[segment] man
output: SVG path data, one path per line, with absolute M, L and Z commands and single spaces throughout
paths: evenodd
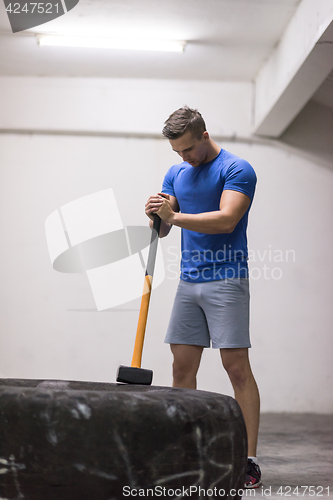
M 250 346 L 249 333 L 249 303 L 246 231 L 249 211 L 255 191 L 256 175 L 249 163 L 222 149 L 209 137 L 203 118 L 199 112 L 186 106 L 172 113 L 166 122 L 162 133 L 169 141 L 172 148 L 182 158 L 183 162 L 170 168 L 165 177 L 161 193 L 150 197 L 145 206 L 146 215 L 153 220 L 153 214 L 157 213 L 161 219 L 160 237 L 167 236 L 173 224 L 182 228 L 182 242 L 181 277 L 176 296 L 165 341 L 170 344 L 174 359 L 173 366 L 173 386 L 196 389 L 196 377 L 203 349 L 211 346 L 219 349 L 223 365 L 228 374 L 237 400 L 242 410 L 248 434 L 248 463 L 245 488 L 257 488 L 261 483 L 261 473 L 256 456 L 260 403 L 258 389 L 250 367 L 248 352 Z

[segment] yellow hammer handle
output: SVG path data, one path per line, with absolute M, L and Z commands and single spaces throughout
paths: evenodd
M 139 368 L 141 367 L 141 363 L 143 347 L 146 327 L 149 305 L 151 293 L 152 276 L 146 275 L 144 282 L 144 286 L 141 303 L 138 323 L 135 342 L 132 361 L 131 366 Z

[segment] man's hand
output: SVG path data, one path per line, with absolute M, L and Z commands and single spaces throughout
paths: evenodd
M 170 203 L 170 195 L 162 193 L 158 193 L 158 194 L 149 198 L 145 206 L 145 212 L 148 217 L 152 220 L 154 219 L 154 213 L 157 213 L 163 221 L 171 223 L 174 213 Z
M 173 218 L 175 214 L 174 210 L 172 208 L 170 201 L 170 196 L 167 194 L 162 193 L 158 193 L 159 196 L 162 197 L 162 202 L 158 211 L 156 212 L 162 220 L 163 221 L 172 224 Z
M 145 212 L 148 217 L 153 221 L 155 212 L 161 217 L 162 221 L 159 236 L 160 234 L 160 238 L 167 236 L 170 231 L 172 224 L 166 220 L 180 210 L 176 197 L 163 193 L 157 193 L 159 194 L 150 197 L 147 202 L 145 206 Z M 150 226 L 152 227 L 152 222 L 150 222 Z
M 158 195 L 154 195 L 149 198 L 145 206 L 145 214 L 152 220 L 154 220 L 154 215 L 160 207 L 162 202 L 161 198 L 162 197 Z

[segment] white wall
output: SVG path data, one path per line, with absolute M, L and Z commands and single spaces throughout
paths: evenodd
M 0 129 L 15 130 L 31 130 L 59 132 L 103 133 L 126 134 L 160 134 L 164 122 L 171 112 L 185 104 L 200 109 L 203 116 L 210 116 L 210 131 L 217 135 L 248 135 L 251 128 L 252 84 L 245 82 L 212 82 L 169 80 L 121 79 L 45 78 L 34 78 L 0 77 L 1 100 Z
M 75 136 L 6 133 L 0 135 L 1 208 L 0 221 L 2 244 L 0 249 L 1 297 L 0 375 L 6 377 L 76 379 L 114 382 L 118 364 L 130 364 L 140 300 L 103 312 L 96 312 L 91 291 L 84 275 L 58 273 L 51 268 L 45 238 L 44 223 L 49 214 L 64 204 L 88 194 L 112 187 L 125 225 L 145 225 L 144 204 L 149 195 L 159 190 L 165 171 L 177 158 L 166 141 L 152 138 Z M 333 173 L 314 162 L 272 145 L 236 142 L 221 142 L 223 147 L 249 160 L 258 172 L 258 185 L 249 225 L 249 242 L 252 258 L 251 306 L 252 364 L 261 391 L 263 411 L 302 411 L 333 412 L 331 351 L 332 297 L 332 245 Z M 136 114 L 143 102 L 149 103 L 149 89 L 143 90 L 133 110 L 137 132 L 157 133 L 157 124 L 148 132 L 149 116 L 156 113 L 162 123 L 168 113 L 185 102 L 196 107 L 196 91 L 201 97 L 201 109 L 210 129 L 217 135 L 219 126 L 231 135 L 250 121 L 250 87 L 227 84 L 225 94 L 222 83 L 218 90 L 218 110 L 226 112 L 218 119 L 213 104 L 217 97 L 212 90 L 204 97 L 204 82 L 193 91 L 191 101 L 184 100 L 185 84 L 181 92 L 172 82 L 159 94 L 164 107 L 147 111 L 139 124 Z M 174 252 L 179 250 L 180 229 L 174 227 L 169 237 L 161 241 L 166 265 L 166 278 L 152 296 L 143 361 L 143 366 L 154 370 L 154 385 L 171 385 L 171 355 L 163 340 L 177 284 L 175 274 L 177 263 L 172 261 Z M 232 394 L 229 382 L 221 367 L 217 351 L 206 350 L 197 380 L 200 389 Z M 5 104 L 4 94 L 1 90 L 0 105 L 7 111 L 2 116 L 1 128 L 22 129 L 25 120 L 26 130 L 44 128 L 32 113 L 24 117 L 20 106 Z M 44 109 L 49 123 L 42 122 L 47 130 L 52 126 L 52 112 L 58 115 L 59 101 L 57 97 Z M 29 95 L 25 80 L 15 82 L 20 96 L 24 83 L 27 99 L 38 96 L 34 89 Z M 97 98 L 98 110 L 109 109 L 110 103 L 102 94 Z M 115 116 L 119 115 L 125 102 L 112 101 Z M 11 112 L 17 119 L 4 125 Z M 105 122 L 103 131 L 116 131 Z M 228 114 L 233 112 L 233 125 L 229 126 Z M 62 131 L 64 120 L 60 120 L 56 132 Z M 65 108 L 67 91 L 61 87 Z M 58 81 L 52 81 L 50 88 L 56 88 Z M 44 88 L 48 87 L 47 79 L 42 79 Z

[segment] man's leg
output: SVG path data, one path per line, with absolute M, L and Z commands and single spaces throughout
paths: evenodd
M 222 348 L 220 351 L 223 365 L 227 372 L 235 393 L 235 398 L 240 406 L 243 414 L 246 426 L 248 438 L 248 456 L 256 457 L 256 453 L 258 433 L 259 423 L 260 399 L 259 392 L 254 378 L 252 372 L 249 360 L 247 348 L 227 349 Z
M 196 377 L 200 362 L 203 349 L 201 346 L 177 344 L 169 344 L 174 357 L 173 368 L 173 387 L 196 389 Z

